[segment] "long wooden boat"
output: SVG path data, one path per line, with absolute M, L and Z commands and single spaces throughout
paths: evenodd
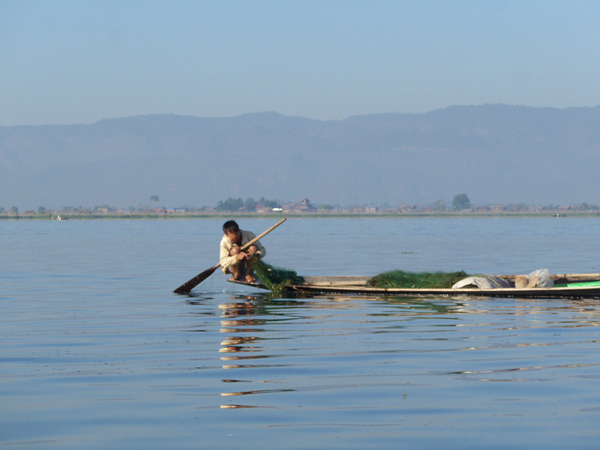
M 488 289 L 468 287 L 462 288 L 381 288 L 367 286 L 367 281 L 372 277 L 364 276 L 309 276 L 303 277 L 303 284 L 288 284 L 285 288 L 289 293 L 302 295 L 319 294 L 344 294 L 390 296 L 463 296 L 499 297 L 512 298 L 600 298 L 600 272 L 590 274 L 556 274 L 549 277 L 554 281 L 555 287 L 517 288 L 513 287 Z M 242 281 L 232 281 L 235 283 L 267 289 L 261 282 L 249 283 Z M 497 277 L 514 282 L 518 275 L 502 275 Z

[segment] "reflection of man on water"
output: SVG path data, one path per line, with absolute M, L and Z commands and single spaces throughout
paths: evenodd
M 260 365 L 256 360 L 275 356 L 267 351 L 261 343 L 266 332 L 264 325 L 270 321 L 266 318 L 270 314 L 263 301 L 265 297 L 261 295 L 253 296 L 240 295 L 230 298 L 231 302 L 218 305 L 221 312 L 221 333 L 233 333 L 221 341 L 220 358 L 223 362 L 222 368 L 226 370 L 264 368 L 272 366 L 267 361 Z M 245 397 L 247 402 L 258 394 L 286 392 L 294 391 L 294 389 L 264 388 L 257 388 L 264 383 L 280 383 L 279 380 L 266 379 L 260 374 L 264 373 L 260 370 L 254 375 L 262 377 L 258 380 L 248 378 L 251 372 L 244 372 L 244 379 L 237 378 L 233 372 L 229 372 L 227 378 L 222 378 L 224 392 L 220 394 L 222 398 L 240 399 Z M 258 400 L 254 400 L 260 403 L 255 405 L 243 404 L 221 404 L 221 409 L 252 408 L 266 407 Z M 246 390 L 239 390 L 238 386 L 247 386 Z
M 235 221 L 229 220 L 223 226 L 224 235 L 220 243 L 220 262 L 224 273 L 232 273 L 230 280 L 240 280 L 243 275 L 246 282 L 251 282 L 255 281 L 252 268 L 249 263 L 249 259 L 255 256 L 263 258 L 266 254 L 266 250 L 259 240 L 242 252 L 241 247 L 256 237 L 254 233 L 245 230 L 241 230 Z

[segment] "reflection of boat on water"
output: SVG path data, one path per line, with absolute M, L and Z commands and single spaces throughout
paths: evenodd
M 551 275 L 550 279 L 554 282 L 554 287 L 528 287 L 520 288 L 514 287 L 515 280 L 523 275 L 503 275 L 497 277 L 508 281 L 511 287 L 491 288 L 475 288 L 471 287 L 455 288 L 389 288 L 371 287 L 366 284 L 373 277 L 359 276 L 304 276 L 302 284 L 290 284 L 284 286 L 285 292 L 303 295 L 326 294 L 369 295 L 388 296 L 475 296 L 521 298 L 600 298 L 600 273 L 592 274 L 559 274 Z M 248 283 L 244 281 L 234 281 L 230 282 L 251 286 L 263 289 L 268 289 L 261 282 Z

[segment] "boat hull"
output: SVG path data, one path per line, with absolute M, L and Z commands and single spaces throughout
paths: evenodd
M 288 292 L 302 295 L 333 294 L 354 295 L 397 296 L 425 296 L 429 297 L 436 296 L 454 297 L 465 296 L 516 298 L 600 298 L 600 286 L 569 286 L 546 288 L 496 288 L 492 289 L 470 288 L 379 288 L 366 286 L 367 281 L 372 277 L 343 276 L 319 276 L 317 277 L 304 277 L 304 283 L 296 285 L 288 285 L 284 287 Z M 563 274 L 550 276 L 557 283 L 568 284 L 579 283 L 587 283 L 600 280 L 600 274 Z M 250 283 L 235 281 L 238 283 L 266 289 L 261 283 Z M 512 281 L 517 276 L 501 276 Z

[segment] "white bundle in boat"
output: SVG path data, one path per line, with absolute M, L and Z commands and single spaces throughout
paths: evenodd
M 451 288 L 455 289 L 469 287 L 474 287 L 482 289 L 515 288 L 534 288 L 539 287 L 550 288 L 554 286 L 554 282 L 550 278 L 550 273 L 548 269 L 539 269 L 532 272 L 527 276 L 520 276 L 516 278 L 514 283 L 504 278 L 493 276 L 484 275 L 480 276 L 474 276 L 463 279 L 454 284 Z
M 482 289 L 488 289 L 507 288 L 514 287 L 509 280 L 494 276 L 473 276 L 466 278 L 459 281 L 452 286 L 453 290 L 454 289 L 469 287 L 474 287 Z

